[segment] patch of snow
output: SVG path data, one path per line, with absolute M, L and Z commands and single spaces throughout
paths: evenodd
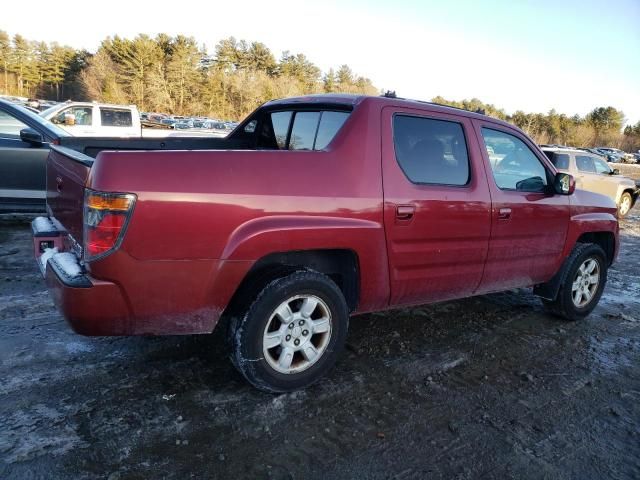
M 57 247 L 55 248 L 46 248 L 42 254 L 39 258 L 39 262 L 41 271 L 44 275 L 44 273 L 46 269 L 47 261 L 55 255 L 59 253 Z
M 49 218 L 45 217 L 38 217 L 33 220 L 33 225 L 37 233 L 38 232 L 45 232 L 56 231 L 56 228 Z
M 75 255 L 69 252 L 64 252 L 62 253 L 57 253 L 53 256 L 53 260 L 56 264 L 63 272 L 67 277 L 72 278 L 78 276 L 82 274 L 82 270 Z

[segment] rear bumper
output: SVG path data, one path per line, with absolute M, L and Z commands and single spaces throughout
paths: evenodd
M 34 248 L 34 254 L 56 306 L 66 318 L 75 332 L 90 336 L 126 335 L 134 333 L 130 320 L 131 316 L 121 289 L 114 283 L 97 280 L 86 274 L 73 254 L 64 252 L 66 231 L 59 223 L 46 217 L 38 217 L 31 223 Z
M 128 335 L 134 333 L 131 325 L 129 312 L 123 294 L 115 283 L 96 280 L 85 274 L 69 277 L 57 262 L 55 255 L 47 260 L 44 273 L 46 283 L 56 306 L 63 314 L 74 331 L 82 335 L 95 336 Z

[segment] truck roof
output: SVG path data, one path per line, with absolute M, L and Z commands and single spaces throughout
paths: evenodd
M 414 108 L 422 110 L 460 115 L 481 120 L 516 128 L 513 124 L 504 121 L 481 113 L 472 112 L 461 108 L 425 101 L 393 97 L 389 96 L 373 96 L 356 94 L 334 93 L 326 94 L 312 94 L 303 96 L 280 99 L 266 102 L 263 107 L 281 106 L 293 104 L 336 104 L 350 106 L 354 107 L 362 103 L 367 102 L 378 103 L 384 106 L 401 106 Z

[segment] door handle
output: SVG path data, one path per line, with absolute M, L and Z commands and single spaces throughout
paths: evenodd
M 507 220 L 511 218 L 511 209 L 509 208 L 500 208 L 498 212 L 498 219 L 501 220 Z
M 61 192 L 63 183 L 63 181 L 62 177 L 58 176 L 56 178 L 56 187 L 58 192 Z
M 410 220 L 414 216 L 415 210 L 415 205 L 398 205 L 396 208 L 396 219 L 401 220 Z

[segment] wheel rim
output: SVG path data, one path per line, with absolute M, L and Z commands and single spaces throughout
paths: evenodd
M 599 285 L 600 277 L 600 266 L 598 260 L 594 258 L 588 258 L 582 263 L 577 272 L 572 285 L 572 299 L 575 306 L 580 308 L 584 307 L 590 303 L 594 297 Z
M 626 215 L 630 209 L 631 205 L 631 199 L 628 195 L 624 195 L 622 199 L 620 205 L 619 211 L 622 216 Z
M 330 341 L 332 330 L 332 318 L 330 310 L 325 302 L 317 296 L 311 295 L 297 295 L 291 297 L 280 304 L 272 313 L 264 330 L 263 339 L 263 352 L 265 360 L 275 370 L 281 373 L 288 374 L 297 373 L 307 369 L 316 363 L 324 354 Z

